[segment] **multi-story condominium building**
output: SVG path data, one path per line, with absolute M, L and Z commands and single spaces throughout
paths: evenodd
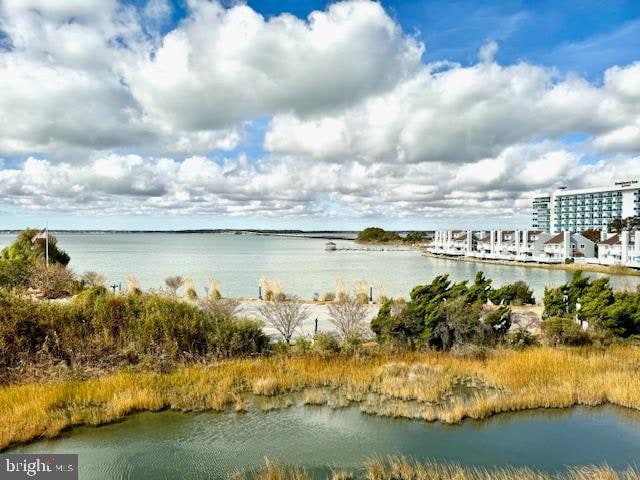
M 551 196 L 545 196 L 543 197 L 535 197 L 533 203 L 533 218 L 532 227 L 535 229 L 539 229 L 545 232 L 551 232 Z
M 640 186 L 637 180 L 618 182 L 615 186 L 575 190 L 569 190 L 562 188 L 554 192 L 550 196 L 536 197 L 533 202 L 533 227 L 548 232 L 561 232 L 567 230 L 577 232 L 591 228 L 598 229 L 606 229 L 609 223 L 615 219 L 640 215 Z

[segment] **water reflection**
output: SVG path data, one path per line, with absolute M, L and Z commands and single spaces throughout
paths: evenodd
M 622 468 L 638 461 L 640 449 L 640 413 L 614 407 L 543 410 L 499 415 L 484 421 L 467 421 L 457 426 L 408 420 L 398 420 L 361 414 L 356 408 L 337 409 L 306 406 L 262 412 L 252 410 L 246 413 L 209 413 L 187 414 L 170 412 L 136 414 L 122 423 L 95 428 L 81 427 L 58 439 L 38 442 L 15 450 L 25 452 L 61 452 L 80 453 L 82 479 L 115 478 L 171 478 L 179 471 L 182 478 L 220 478 L 237 469 L 251 469 L 261 464 L 265 456 L 290 465 L 301 465 L 318 472 L 326 472 L 326 467 L 337 466 L 355 470 L 369 457 L 400 454 L 422 459 L 455 462 L 470 466 L 526 466 L 551 471 L 563 469 L 565 465 L 596 464 L 605 462 L 616 468 Z

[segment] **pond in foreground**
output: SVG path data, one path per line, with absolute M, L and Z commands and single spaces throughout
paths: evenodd
M 561 470 L 567 465 L 596 464 L 606 463 L 617 469 L 640 463 L 640 413 L 613 407 L 524 412 L 497 416 L 481 422 L 467 421 L 458 426 L 367 416 L 354 409 L 332 410 L 326 407 L 296 407 L 270 412 L 185 414 L 176 412 L 144 413 L 131 416 L 122 422 L 97 428 L 83 427 L 74 430 L 55 440 L 38 442 L 12 450 L 16 452 L 79 453 L 81 479 L 224 478 L 236 469 L 253 469 L 263 463 L 265 455 L 284 464 L 305 466 L 320 479 L 328 466 L 344 467 L 356 471 L 368 457 L 400 454 L 418 459 L 458 463 L 469 466 L 526 466 L 551 472 Z

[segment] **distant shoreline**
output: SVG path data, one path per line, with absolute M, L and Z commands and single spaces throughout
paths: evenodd
M 332 240 L 354 240 L 358 232 L 354 231 L 320 231 L 288 230 L 234 229 L 197 229 L 175 230 L 87 230 L 51 229 L 51 233 L 56 234 L 221 234 L 254 235 L 279 236 L 312 238 Z M 0 230 L 0 234 L 18 234 L 23 230 Z

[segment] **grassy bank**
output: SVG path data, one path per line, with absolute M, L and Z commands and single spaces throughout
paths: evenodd
M 640 347 L 616 346 L 605 350 L 534 348 L 523 350 L 498 350 L 483 358 L 467 358 L 435 352 L 347 357 L 289 356 L 230 360 L 212 364 L 182 367 L 167 373 L 138 373 L 123 371 L 88 380 L 61 380 L 0 387 L 0 449 L 42 437 L 53 437 L 69 427 L 82 424 L 97 425 L 117 420 L 134 411 L 170 409 L 183 410 L 245 410 L 252 395 L 263 397 L 299 392 L 306 404 L 326 404 L 337 407 L 357 402 L 364 413 L 456 423 L 467 417 L 481 419 L 496 413 L 538 408 L 560 408 L 575 405 L 599 405 L 607 402 L 626 407 L 640 409 Z
M 606 466 L 590 466 L 572 467 L 563 472 L 552 475 L 535 471 L 527 468 L 494 468 L 490 469 L 476 468 L 466 468 L 455 464 L 421 463 L 402 457 L 391 457 L 384 459 L 372 459 L 366 462 L 361 473 L 355 474 L 349 471 L 336 469 L 327 478 L 334 480 L 347 480 L 361 478 L 369 480 L 551 480 L 640 480 L 640 472 L 635 468 L 630 468 L 620 472 Z M 259 480 L 309 480 L 313 478 L 307 471 L 301 468 L 284 468 L 276 463 L 266 460 L 264 466 L 252 474 L 252 478 Z M 248 477 L 241 471 L 230 476 L 229 480 L 244 480 Z
M 457 261 L 464 261 L 468 262 L 512 266 L 553 270 L 578 271 L 597 273 L 601 273 L 611 275 L 617 275 L 640 276 L 640 270 L 622 266 L 613 266 L 586 264 L 579 263 L 563 264 L 548 264 L 529 262 L 519 262 L 499 260 L 484 259 L 462 256 L 453 257 L 444 255 L 438 255 L 423 251 L 422 252 L 423 255 L 435 258 Z

